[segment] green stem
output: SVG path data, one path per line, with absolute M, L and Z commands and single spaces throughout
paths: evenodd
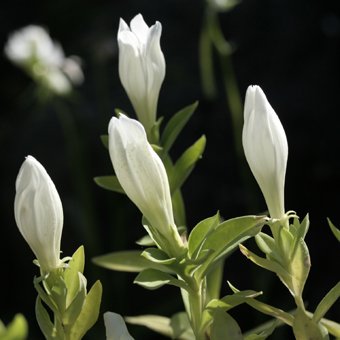
M 196 340 L 206 340 L 205 329 L 202 328 L 202 318 L 203 312 L 205 305 L 206 297 L 205 280 L 198 282 L 194 279 L 191 282 L 190 287 L 193 289 L 189 293 L 189 303 L 190 309 L 191 323 Z

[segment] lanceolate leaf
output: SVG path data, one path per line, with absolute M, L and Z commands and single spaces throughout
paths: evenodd
M 329 225 L 334 235 L 340 243 L 340 230 L 334 226 L 334 225 L 329 218 L 327 218 Z
M 94 180 L 97 185 L 107 190 L 113 191 L 119 193 L 125 193 L 118 180 L 116 176 L 112 175 L 108 176 L 105 176 L 95 177 Z
M 207 236 L 202 246 L 202 251 L 207 250 L 211 250 L 212 252 L 208 260 L 203 264 L 201 269 L 199 269 L 200 275 L 210 268 L 212 262 L 215 262 L 228 255 L 242 242 L 253 236 L 255 236 L 261 229 L 266 220 L 266 218 L 262 216 L 244 216 L 225 221 L 218 226 L 214 231 Z
M 192 171 L 197 161 L 201 158 L 205 148 L 206 143 L 206 139 L 204 135 L 199 138 L 196 142 L 185 151 L 177 161 L 174 166 L 170 173 L 170 177 L 169 179 L 171 191 L 173 193 L 182 186 L 185 181 Z
M 167 154 L 170 149 L 180 133 L 198 106 L 198 101 L 178 111 L 175 115 L 174 114 L 166 126 L 163 133 L 161 137 L 161 146 L 162 144 L 164 154 Z
M 172 333 L 172 329 L 170 325 L 170 318 L 162 316 L 154 315 L 139 315 L 141 316 L 127 317 L 125 318 L 126 322 L 130 323 L 131 324 L 144 326 L 152 330 L 168 337 L 172 337 L 173 331 Z
M 142 272 L 135 278 L 134 283 L 138 284 L 147 289 L 153 290 L 162 287 L 162 286 L 167 284 L 176 286 L 183 289 L 188 290 L 188 286 L 187 285 L 184 281 L 177 279 L 171 275 L 155 269 L 147 269 Z
M 146 269 L 151 268 L 158 269 L 165 272 L 172 273 L 172 270 L 167 266 L 147 260 L 144 256 L 140 256 L 143 251 L 133 250 L 131 251 L 125 251 L 115 252 L 93 258 L 92 260 L 95 264 L 108 269 L 113 270 L 127 272 L 140 272 Z
M 72 327 L 70 333 L 70 340 L 77 340 L 82 338 L 90 328 L 94 325 L 98 318 L 101 300 L 102 292 L 102 286 L 100 281 L 96 281 L 87 295 L 86 299 L 80 314 L 76 321 Z
M 340 282 L 338 282 L 326 295 L 319 304 L 316 309 L 314 313 L 313 318 L 314 322 L 318 322 L 321 320 L 331 307 L 337 300 L 340 296 Z
M 213 322 L 211 326 L 211 334 L 210 339 L 213 340 L 230 339 L 237 340 L 241 340 L 243 339 L 241 331 L 239 326 L 235 320 L 227 313 L 222 310 L 216 309 L 213 313 Z
M 42 304 L 40 297 L 38 296 L 36 300 L 35 311 L 37 321 L 42 332 L 47 340 L 51 340 L 54 338 L 53 335 L 53 328 L 54 328 L 53 324 L 50 319 L 49 315 L 45 308 Z
M 211 217 L 205 219 L 198 223 L 190 233 L 188 240 L 188 254 L 190 258 L 192 258 L 194 254 L 199 248 L 207 235 L 210 231 L 215 229 L 220 223 L 220 217 L 218 212 L 217 214 Z

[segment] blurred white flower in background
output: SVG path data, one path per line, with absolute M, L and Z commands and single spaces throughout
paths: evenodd
M 39 85 L 46 88 L 54 94 L 63 95 L 68 94 L 72 89 L 73 85 L 78 85 L 83 82 L 84 76 L 81 67 L 81 63 L 79 57 L 65 57 L 64 52 L 60 44 L 52 40 L 48 32 L 42 27 L 35 25 L 30 25 L 10 34 L 4 50 L 6 55 L 9 60 L 26 71 Z
M 238 4 L 239 4 L 240 0 L 207 0 L 209 5 L 217 11 L 220 12 L 222 12 L 230 10 Z

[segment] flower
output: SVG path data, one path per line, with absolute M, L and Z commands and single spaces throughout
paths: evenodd
M 16 182 L 16 193 L 14 207 L 15 219 L 20 232 L 32 250 L 36 257 L 43 272 L 48 272 L 61 266 L 60 257 L 60 247 L 63 224 L 63 213 L 62 204 L 59 196 L 54 184 L 43 166 L 32 156 L 27 156 L 19 171 Z
M 111 312 L 107 312 L 103 314 L 104 318 L 104 322 L 106 331 L 106 340 L 133 340 L 127 329 L 126 325 L 122 316 L 116 313 Z
M 5 47 L 5 54 L 10 61 L 22 68 L 41 86 L 58 95 L 64 95 L 69 93 L 72 89 L 72 84 L 77 85 L 83 83 L 83 74 L 80 65 L 79 58 L 75 57 L 66 58 L 63 50 L 60 44 L 53 41 L 46 30 L 42 27 L 35 25 L 29 25 L 13 33 L 11 33 Z
M 263 194 L 271 217 L 277 219 L 281 218 L 285 215 L 284 202 L 284 190 L 285 178 L 288 154 L 288 146 L 285 131 L 277 115 L 271 106 L 262 90 L 259 86 L 249 86 L 246 95 L 244 111 L 244 123 L 242 140 L 246 158 L 255 178 L 259 185 Z
M 162 28 L 161 23 L 157 22 L 149 28 L 145 22 L 141 14 L 137 14 L 130 22 L 130 28 L 121 18 L 117 37 L 119 49 L 119 74 L 121 82 L 133 106 L 139 120 L 143 125 L 148 134 L 155 123 L 158 98 L 161 86 L 165 76 L 165 59 L 160 47 L 160 40 Z
M 110 122 L 108 127 L 109 137 L 109 151 L 112 163 L 117 177 L 126 194 L 130 198 L 143 214 L 147 220 L 149 224 L 146 228 L 152 238 L 160 248 L 166 251 L 169 255 L 183 247 L 183 243 L 178 233 L 174 220 L 170 190 L 167 174 L 164 165 L 159 157 L 148 142 L 145 130 L 141 123 L 122 114 L 118 118 L 113 117 Z

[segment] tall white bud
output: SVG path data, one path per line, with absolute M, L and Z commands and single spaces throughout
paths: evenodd
M 246 158 L 255 178 L 259 185 L 263 194 L 271 217 L 279 219 L 285 214 L 284 201 L 284 190 L 285 178 L 288 154 L 288 147 L 286 135 L 283 127 L 277 115 L 271 106 L 262 90 L 259 86 L 249 86 L 247 90 L 244 109 L 243 146 Z
M 120 115 L 119 118 L 113 117 L 110 122 L 108 130 L 109 134 L 109 151 L 112 163 L 117 177 L 127 196 L 133 201 L 149 222 L 149 234 L 162 249 L 170 253 L 183 247 L 183 243 L 178 233 L 174 220 L 171 197 L 168 178 L 164 165 L 159 157 L 148 142 L 146 134 L 142 124 L 135 120 L 129 118 L 124 115 Z
M 15 219 L 18 227 L 22 235 L 34 253 L 43 272 L 48 272 L 60 266 L 60 247 L 63 224 L 63 211 L 61 201 L 55 186 L 45 169 L 33 156 L 27 156 L 19 171 L 16 182 L 16 193 L 14 207 Z
M 148 27 L 140 13 L 131 20 L 129 27 L 123 19 L 120 19 L 118 34 L 119 58 L 119 74 L 121 82 L 133 106 L 138 118 L 148 133 L 156 121 L 156 115 L 159 92 L 165 76 L 165 60 L 160 45 L 160 40 L 162 29 L 161 23 L 157 21 L 153 26 Z

